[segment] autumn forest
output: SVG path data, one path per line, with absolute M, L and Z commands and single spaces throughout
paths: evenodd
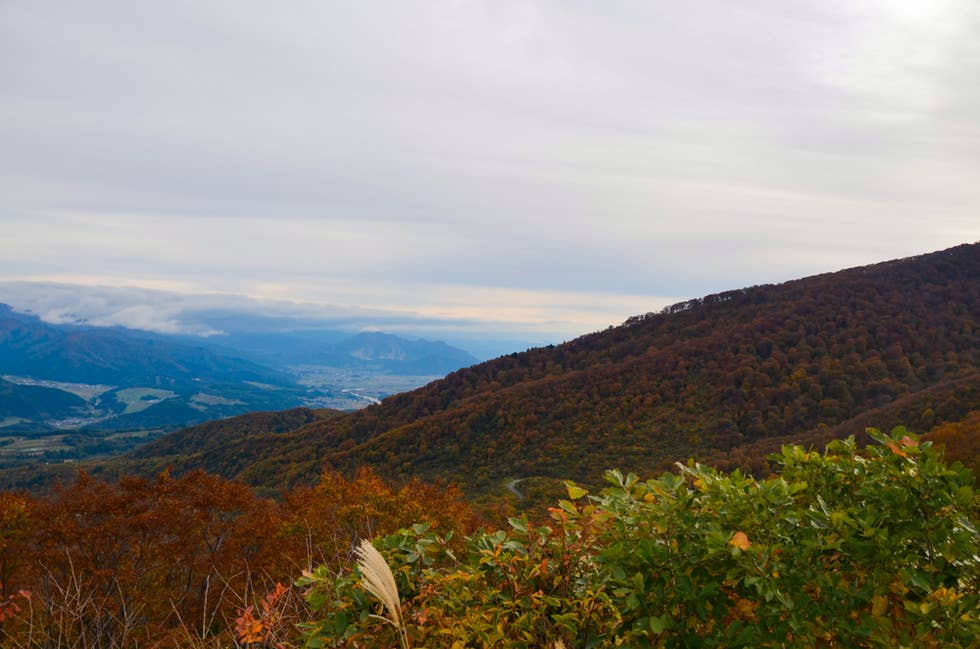
M 980 462 L 980 243 L 931 254 L 690 300 L 565 343 L 496 358 L 354 413 L 304 408 L 231 417 L 173 433 L 117 458 L 83 464 L 18 467 L 4 471 L 0 505 L 0 647 L 295 647 L 428 646 L 432 647 L 977 646 L 980 503 L 973 491 Z M 374 539 L 405 609 L 397 613 L 371 593 L 357 543 Z

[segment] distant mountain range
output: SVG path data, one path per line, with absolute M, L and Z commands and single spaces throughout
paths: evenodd
M 256 411 L 276 410 L 314 404 L 328 404 L 346 408 L 359 408 L 405 385 L 417 386 L 476 360 L 468 353 L 439 342 L 410 340 L 384 333 L 284 332 L 202 338 L 163 335 L 116 327 L 99 327 L 82 324 L 51 324 L 0 303 L 0 462 L 36 457 L 50 460 L 123 450 L 143 440 L 138 436 L 117 436 L 112 444 L 104 438 L 116 431 L 173 430 L 201 422 Z M 293 364 L 305 363 L 304 375 L 291 370 Z M 314 373 L 318 380 L 303 381 Z
M 0 304 L 0 366 L 4 374 L 29 376 L 37 379 L 92 384 L 137 384 L 163 388 L 173 387 L 192 381 L 242 382 L 251 381 L 283 386 L 292 384 L 292 380 L 284 374 L 242 359 L 215 353 L 204 342 L 194 345 L 165 336 L 116 327 L 98 327 L 79 325 L 58 325 L 46 323 L 35 316 L 17 313 L 7 305 Z
M 235 332 L 211 338 L 209 342 L 217 349 L 227 349 L 266 365 L 285 370 L 297 366 L 320 366 L 406 376 L 441 376 L 447 373 L 480 362 L 472 354 L 442 342 L 407 338 L 380 332 L 363 332 L 352 335 L 342 331 L 301 329 L 270 332 Z
M 501 490 L 506 482 L 564 477 L 595 484 L 605 468 L 618 467 L 648 475 L 690 456 L 765 470 L 765 454 L 787 441 L 818 445 L 839 434 L 902 423 L 919 432 L 968 418 L 980 408 L 980 245 L 974 243 L 935 253 L 773 285 L 750 287 L 691 300 L 562 345 L 530 350 L 462 369 L 417 390 L 386 398 L 381 404 L 351 413 L 299 422 L 293 430 L 264 431 L 252 425 L 246 438 L 228 434 L 218 443 L 203 429 L 161 439 L 105 470 L 150 472 L 170 466 L 179 471 L 200 468 L 266 486 L 313 481 L 323 465 L 345 470 L 369 464 L 388 478 L 449 478 L 462 482 L 472 494 Z M 225 427 L 250 426 L 248 416 Z

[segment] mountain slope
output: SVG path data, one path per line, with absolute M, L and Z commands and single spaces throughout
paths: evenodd
M 19 385 L 0 379 L 0 421 L 9 418 L 40 419 L 45 418 L 61 418 L 79 414 L 87 408 L 87 403 L 79 397 L 61 390 L 41 386 L 27 385 Z
M 288 432 L 310 423 L 343 415 L 342 411 L 323 409 L 296 408 L 284 411 L 251 413 L 205 423 L 173 433 L 146 445 L 134 451 L 131 456 L 137 458 L 150 458 L 162 455 L 180 454 L 186 447 L 196 453 L 206 453 L 231 443 L 240 441 L 256 435 L 279 434 Z
M 418 390 L 388 398 L 381 405 L 324 421 L 312 422 L 289 433 L 251 436 L 198 454 L 187 444 L 177 453 L 157 457 L 160 466 L 199 467 L 269 485 L 287 473 L 294 481 L 311 480 L 323 464 L 344 469 L 370 463 L 390 477 L 449 477 L 462 481 L 473 492 L 493 488 L 507 477 L 560 476 L 592 483 L 610 465 L 647 474 L 687 457 L 737 457 L 738 450 L 767 440 L 828 430 L 908 400 L 921 414 L 930 409 L 932 423 L 960 418 L 978 406 L 976 376 L 980 362 L 980 245 L 972 244 L 936 253 L 767 286 L 736 290 L 686 302 L 559 346 L 530 350 L 461 370 Z

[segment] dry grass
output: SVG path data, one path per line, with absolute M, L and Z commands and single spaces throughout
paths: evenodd
M 391 617 L 375 616 L 390 623 L 399 630 L 399 638 L 403 649 L 410 649 L 407 633 L 403 620 L 397 586 L 389 566 L 381 554 L 377 551 L 369 540 L 362 540 L 355 552 L 358 559 L 358 567 L 362 576 L 362 586 L 380 600 Z

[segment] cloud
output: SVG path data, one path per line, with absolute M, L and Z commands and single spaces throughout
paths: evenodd
M 378 330 L 439 338 L 556 342 L 623 321 L 627 316 L 660 308 L 679 299 L 617 296 L 451 286 L 426 286 L 427 300 L 405 302 L 388 286 L 378 286 L 374 301 L 388 306 L 381 308 L 333 305 L 321 302 L 302 302 L 272 297 L 258 298 L 234 294 L 182 292 L 133 286 L 110 286 L 97 280 L 91 284 L 72 284 L 52 282 L 0 282 L 0 301 L 49 322 L 124 327 L 167 334 L 218 336 L 228 333 L 334 329 L 348 331 Z M 321 290 L 314 286 L 292 287 L 292 292 L 315 295 Z
M 669 4 L 619 0 L 597 4 L 550 1 L 296 3 L 275 12 L 262 3 L 221 0 L 147 6 L 115 0 L 2 4 L 0 13 L 0 277 L 176 287 L 185 292 L 235 294 L 453 317 L 562 323 L 567 330 L 596 324 L 582 314 L 626 315 L 672 296 L 688 297 L 934 250 L 979 238 L 980 110 L 978 34 L 980 7 L 966 0 L 748 1 L 701 0 Z M 520 303 L 522 292 L 540 297 L 535 308 Z
M 0 284 L 0 302 L 8 304 L 21 311 L 34 314 L 47 322 L 59 324 L 87 324 L 95 326 L 120 326 L 160 333 L 211 336 L 222 332 L 199 323 L 182 322 L 180 316 L 187 306 L 178 294 L 134 288 L 117 288 L 113 289 L 62 284 L 16 282 Z

